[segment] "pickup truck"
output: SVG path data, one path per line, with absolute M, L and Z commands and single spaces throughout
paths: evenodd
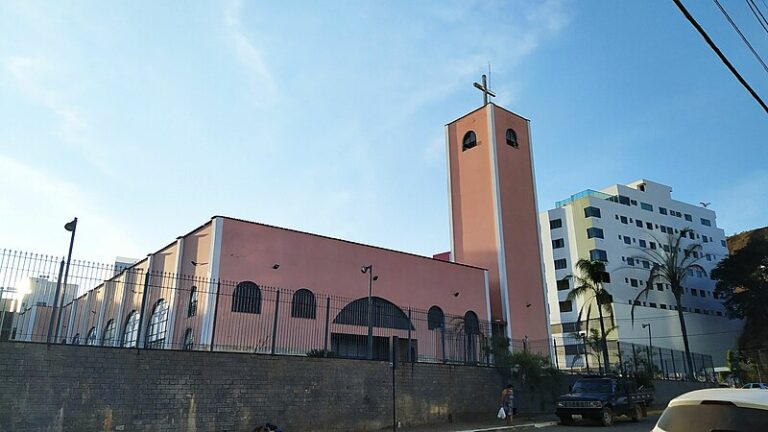
M 624 415 L 636 422 L 643 416 L 647 415 L 647 409 L 653 401 L 653 391 L 649 389 L 638 389 L 636 384 L 632 379 L 607 376 L 588 376 L 578 379 L 571 387 L 569 393 L 561 396 L 556 400 L 556 414 L 560 419 L 562 424 L 573 424 L 575 420 L 586 419 L 598 420 L 604 427 L 612 425 L 615 417 Z

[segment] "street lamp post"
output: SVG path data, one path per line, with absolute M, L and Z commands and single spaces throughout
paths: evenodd
M 369 275 L 368 293 L 367 310 L 367 323 L 368 327 L 367 342 L 367 355 L 369 360 L 373 360 L 373 341 L 372 304 L 372 287 L 373 281 L 377 280 L 378 276 L 373 276 L 373 265 L 361 266 L 361 272 Z
M 647 328 L 648 330 L 649 342 L 649 357 L 651 372 L 653 375 L 653 348 L 652 341 L 651 324 L 649 323 L 643 323 L 641 328 Z
M 73 247 L 77 225 L 78 219 L 76 216 L 73 220 L 64 225 L 65 230 L 71 232 L 71 236 L 68 254 L 64 273 L 64 277 L 62 285 L 62 298 L 59 309 L 56 330 L 56 339 L 58 339 L 61 324 L 62 312 L 64 305 L 64 300 L 66 296 L 68 275 L 69 271 Z

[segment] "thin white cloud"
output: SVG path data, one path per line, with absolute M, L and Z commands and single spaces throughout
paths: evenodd
M 66 252 L 68 233 L 61 227 L 75 215 L 79 220 L 75 251 L 77 257 L 110 262 L 116 255 L 143 256 L 142 250 L 135 242 L 136 235 L 129 235 L 121 223 L 102 210 L 102 206 L 75 185 L 40 169 L 0 155 L 0 218 L 3 222 L 0 226 L 0 248 L 15 248 L 38 253 L 60 254 Z M 55 245 L 61 246 L 56 250 L 50 250 Z
M 84 159 L 103 173 L 112 174 L 106 160 L 105 148 L 96 144 L 88 135 L 89 125 L 85 115 L 79 107 L 69 101 L 67 97 L 60 91 L 53 90 L 47 82 L 49 78 L 58 69 L 42 59 L 23 56 L 12 56 L 5 61 L 5 68 L 13 79 L 17 89 L 28 99 L 45 107 L 51 111 L 56 119 L 56 136 L 63 142 L 75 149 L 80 155 Z
M 224 9 L 224 20 L 226 27 L 226 34 L 234 52 L 237 58 L 248 70 L 250 76 L 253 89 L 259 99 L 271 98 L 276 92 L 276 86 L 271 72 L 264 59 L 261 51 L 249 37 L 244 30 L 241 21 L 241 16 L 242 2 L 239 0 L 231 0 Z M 262 99 L 257 102 L 263 102 Z

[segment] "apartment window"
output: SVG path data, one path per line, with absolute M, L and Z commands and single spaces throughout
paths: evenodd
M 182 349 L 185 350 L 192 350 L 194 345 L 194 338 L 193 329 L 189 328 L 187 328 L 184 335 L 184 339 Z
M 703 236 L 703 243 L 708 243 L 709 241 L 708 237 L 706 236 L 707 235 Z
M 698 293 L 696 289 L 691 289 L 690 291 L 691 295 L 696 296 L 698 296 Z
M 658 247 L 656 247 L 656 243 L 654 242 L 649 242 L 650 249 L 654 250 Z
M 684 216 L 685 220 L 691 222 L 692 220 L 692 216 L 689 214 L 685 214 Z
M 649 303 L 649 305 L 650 307 L 655 308 L 657 307 L 656 303 L 651 303 L 653 302 Z
M 139 323 L 139 318 L 138 313 L 134 310 L 129 314 L 124 328 L 122 340 L 122 346 L 126 348 L 131 348 L 136 346 L 138 329 Z
M 474 147 L 477 146 L 477 140 L 476 135 L 474 131 L 468 131 L 464 136 L 463 138 L 462 151 L 465 151 Z
M 711 226 L 711 221 L 707 219 L 701 218 L 700 220 L 702 225 L 707 226 Z
M 689 231 L 688 234 L 690 239 L 694 240 L 695 238 L 695 233 L 693 231 Z M 706 238 L 705 241 L 706 243 Z
M 656 288 L 658 291 L 662 291 L 664 290 L 664 286 L 663 283 L 656 283 Z
M 631 278 L 630 281 L 630 285 L 633 287 L 638 287 L 639 285 L 639 284 L 637 279 Z
M 647 203 L 641 202 L 640 205 L 643 210 L 649 211 L 653 211 L 653 207 L 652 205 Z
M 628 224 L 628 218 L 624 216 L 620 216 L 620 219 L 621 223 L 626 224 Z
M 599 238 L 604 239 L 604 233 L 602 229 L 600 228 L 592 227 L 587 229 L 587 237 L 590 238 Z
M 567 268 L 567 260 L 565 259 L 558 259 L 554 261 L 554 265 L 556 270 L 559 269 L 563 269 Z
M 650 269 L 651 265 L 650 267 L 650 262 L 646 260 L 645 260 L 642 262 L 644 269 Z
M 630 201 L 629 197 L 623 196 L 624 195 L 619 195 L 618 198 L 618 202 L 621 204 L 629 206 L 630 205 Z
M 640 219 L 636 219 L 635 222 L 636 226 L 640 228 L 643 228 L 643 221 L 639 220 Z
M 586 218 L 591 217 L 601 218 L 601 211 L 598 207 L 589 206 L 584 209 L 584 213 Z
M 626 261 L 629 266 L 634 266 L 635 262 L 634 258 L 630 257 L 628 257 L 627 256 Z
M 717 316 L 721 316 L 723 315 L 721 311 L 717 311 L 716 314 Z
M 706 297 L 707 295 L 706 296 L 706 291 L 702 290 L 699 290 L 700 296 L 702 297 Z
M 701 312 L 700 308 L 695 308 L 694 311 L 696 313 L 701 313 Z
M 659 207 L 659 210 L 660 214 L 664 215 L 668 215 L 667 209 L 663 207 Z
M 550 229 L 554 229 L 561 228 L 562 226 L 562 220 L 560 219 L 553 219 L 555 220 L 550 220 Z
M 296 291 L 293 296 L 291 307 L 291 317 L 297 318 L 316 319 L 316 301 L 315 296 L 310 290 L 303 288 Z
M 721 240 L 721 243 L 722 247 L 727 247 L 727 244 L 725 240 Z
M 670 251 L 671 253 L 670 247 L 667 245 L 663 245 L 663 249 L 664 251 L 669 253 Z
M 564 246 L 564 239 L 562 238 L 558 238 L 560 239 L 556 239 L 552 240 L 552 248 L 555 249 L 563 248 Z
M 159 299 L 153 308 L 150 318 L 147 330 L 147 338 L 145 344 L 146 348 L 151 348 L 158 349 L 163 348 L 166 334 L 166 327 L 168 316 L 168 303 L 163 299 Z
M 633 199 L 631 199 L 630 203 L 632 204 L 630 205 L 636 206 L 638 205 L 637 201 Z
M 653 230 L 653 224 L 649 222 L 646 222 L 646 229 L 651 230 Z
M 187 317 L 192 317 L 196 315 L 198 302 L 198 294 L 196 286 L 192 286 L 190 290 L 190 296 L 188 304 L 187 313 Z
M 629 245 L 630 243 L 631 245 L 631 238 L 627 236 L 624 236 L 623 241 L 624 239 L 624 243 Z
M 590 259 L 594 261 L 602 261 L 606 262 L 608 261 L 607 257 L 607 253 L 605 250 L 597 249 L 592 249 L 594 250 L 590 250 Z
M 239 283 L 236 287 L 233 295 L 231 308 L 232 312 L 236 312 L 256 314 L 261 314 L 261 291 L 258 285 L 250 281 L 245 281 Z
M 712 255 L 710 254 L 706 254 L 706 257 L 707 261 L 712 261 Z
M 661 232 L 663 233 L 667 233 L 667 229 L 665 225 L 664 227 L 663 224 L 660 228 Z
M 663 304 L 661 304 L 658 306 L 662 309 L 667 309 L 667 305 Z
M 445 329 L 445 320 L 444 313 L 440 307 L 436 306 L 431 306 L 428 312 L 428 330 Z
M 573 310 L 573 306 L 571 301 L 561 301 L 560 303 L 559 301 L 559 306 L 560 312 L 570 312 Z
M 518 148 L 518 141 L 516 133 L 512 128 L 506 130 L 506 143 L 511 146 L 515 148 Z
M 641 239 L 639 239 L 639 246 L 645 248 L 647 247 L 647 242 L 645 240 Z
M 105 327 L 103 334 L 102 345 L 105 346 L 112 346 L 114 343 L 116 328 L 115 319 L 110 319 Z
M 557 280 L 557 289 L 558 291 L 569 290 L 570 286 L 569 279 L 560 279 L 562 280 Z

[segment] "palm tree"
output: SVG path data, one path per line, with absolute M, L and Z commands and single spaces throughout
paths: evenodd
M 655 283 L 668 283 L 675 298 L 684 346 L 689 378 L 693 372 L 693 365 L 683 311 L 682 296 L 685 291 L 683 284 L 690 272 L 697 270 L 706 273 L 705 269 L 697 263 L 703 256 L 701 243 L 693 242 L 684 248 L 681 247 L 682 239 L 689 237 L 694 231 L 689 228 L 684 228 L 677 234 L 668 233 L 666 245 L 651 235 L 659 245 L 660 249 L 640 249 L 641 256 L 633 258 L 639 260 L 647 260 L 651 262 L 651 267 L 647 283 L 634 299 L 631 311 L 631 319 L 634 326 L 634 316 L 635 306 L 639 303 L 638 299 L 643 295 L 647 298 Z
M 584 356 L 586 365 L 588 365 L 588 356 L 594 356 L 598 363 L 599 370 L 602 367 L 601 358 L 600 358 L 603 352 L 603 343 L 607 341 L 608 336 L 618 328 L 612 325 L 609 329 L 606 330 L 606 335 L 605 340 L 600 334 L 598 330 L 594 328 L 588 329 L 587 335 L 577 332 L 570 333 L 571 337 L 578 340 L 583 340 L 585 349 Z M 572 366 L 578 358 L 578 356 L 573 359 Z
M 611 307 L 612 297 L 603 284 L 610 281 L 605 268 L 605 262 L 596 260 L 581 259 L 577 260 L 575 266 L 579 274 L 573 277 L 576 286 L 568 293 L 567 300 L 572 301 L 581 298 L 582 304 L 577 319 L 577 323 L 581 323 L 582 316 L 586 314 L 586 328 L 588 332 L 593 306 L 597 309 L 600 327 L 601 350 L 603 355 L 603 363 L 606 367 L 610 364 L 606 340 L 607 334 L 604 323 L 604 312 L 609 315 L 614 314 Z

